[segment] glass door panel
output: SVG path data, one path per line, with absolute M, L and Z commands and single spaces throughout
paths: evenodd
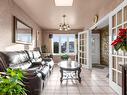
M 124 8 L 124 21 L 127 21 L 127 6 L 125 7 Z
M 126 28 L 127 29 L 127 23 L 124 24 L 124 28 Z M 127 56 L 127 52 L 124 52 L 124 55 Z M 126 6 L 127 9 L 127 6 Z M 127 12 L 127 10 L 126 11 Z M 127 14 L 126 15 L 127 15 Z M 127 19 L 127 18 L 126 19 Z M 127 21 L 127 20 L 126 20 Z
M 118 72 L 118 84 L 121 88 L 122 86 L 122 73 L 120 72 Z
M 79 37 L 78 39 L 79 41 L 78 40 L 79 44 L 78 48 L 79 46 L 78 52 L 81 52 L 79 53 L 78 54 L 79 61 L 82 66 L 90 69 L 90 65 L 89 67 L 90 62 L 89 59 L 92 58 L 87 56 L 90 54 L 88 50 L 90 48 L 88 42 L 89 44 L 88 40 L 89 42 L 88 38 L 89 32 L 88 30 L 83 32 L 78 33 L 78 37 Z M 90 37 L 89 36 L 89 38 L 90 38 Z
M 117 55 L 123 55 L 123 52 L 120 48 L 117 53 L 119 54 Z M 117 35 L 119 33 L 119 29 L 122 28 L 122 25 L 118 27 L 117 30 Z
M 112 18 L 112 28 L 116 26 L 116 16 L 115 14 Z
M 119 71 L 122 71 L 122 66 L 121 68 L 120 64 L 123 63 L 123 59 L 120 57 L 118 57 L 117 60 L 117 67 Z
M 122 22 L 122 10 L 120 10 L 117 14 L 117 25 L 121 24 Z
M 85 64 L 84 61 L 83 57 L 82 60 L 82 64 Z
M 82 34 L 82 39 L 84 39 L 84 34 Z
M 116 71 L 114 70 L 112 70 L 112 81 L 116 83 Z
M 116 57 L 113 57 L 112 60 L 113 65 L 112 66 L 113 69 L 116 69 Z
M 125 64 L 127 64 L 127 58 L 125 58 L 124 61 Z
M 84 59 L 84 64 L 87 65 L 87 61 L 88 60 Z
M 112 30 L 112 41 L 116 39 L 117 36 L 115 35 L 117 35 L 116 28 Z M 112 49 L 112 54 L 116 55 L 115 54 L 117 53 L 113 47 Z

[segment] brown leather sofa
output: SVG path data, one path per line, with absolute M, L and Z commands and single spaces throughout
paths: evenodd
M 0 71 L 6 71 L 7 67 L 8 68 L 16 69 L 19 68 L 27 72 L 27 74 L 24 79 L 24 84 L 26 85 L 26 89 L 28 90 L 27 94 L 30 95 L 40 95 L 45 83 L 46 78 L 48 77 L 53 67 L 54 63 L 53 61 L 51 65 L 51 61 L 53 60 L 48 58 L 48 63 L 46 59 L 45 61 L 45 58 L 42 58 L 41 53 L 38 51 L 14 51 L 12 52 L 0 52 Z

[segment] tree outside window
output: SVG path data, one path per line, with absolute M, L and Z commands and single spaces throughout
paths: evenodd
M 53 53 L 56 54 L 69 53 L 75 53 L 75 34 L 53 34 Z

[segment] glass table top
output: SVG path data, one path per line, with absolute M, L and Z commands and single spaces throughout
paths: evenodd
M 61 61 L 59 64 L 59 65 L 61 68 L 70 69 L 75 69 L 80 67 L 80 64 L 78 62 L 74 61 Z

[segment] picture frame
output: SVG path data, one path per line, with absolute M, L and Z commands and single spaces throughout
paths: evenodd
M 33 29 L 22 21 L 17 18 L 18 17 L 13 16 L 14 22 L 14 43 L 25 44 L 32 44 L 33 33 Z

